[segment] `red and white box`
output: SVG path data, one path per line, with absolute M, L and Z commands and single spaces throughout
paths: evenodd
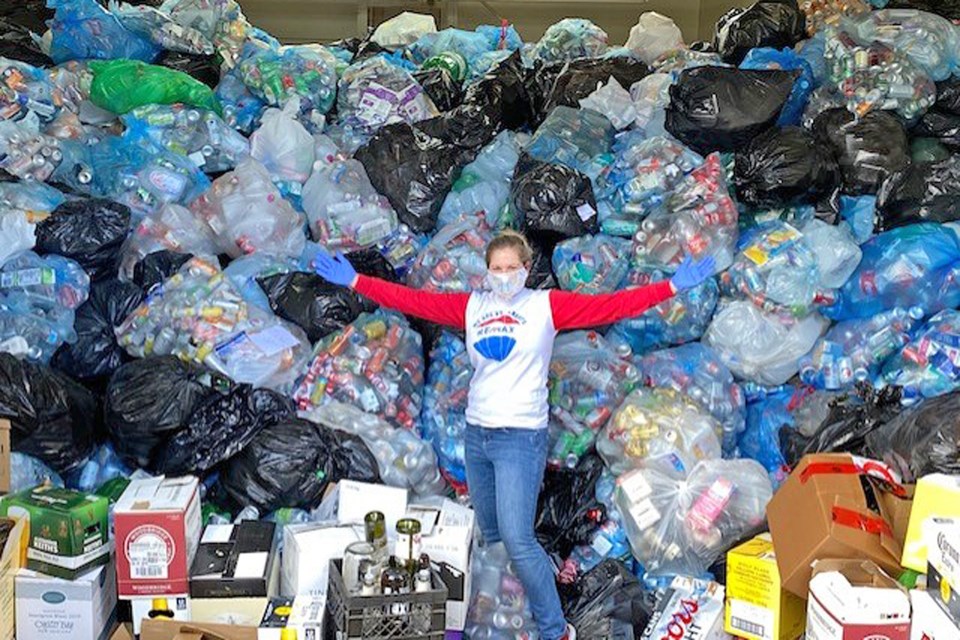
M 119 597 L 126 598 L 184 593 L 189 592 L 189 571 L 198 547 L 201 531 L 201 514 L 198 478 L 190 476 L 176 478 L 157 477 L 132 481 L 116 503 L 114 513 L 118 585 Z

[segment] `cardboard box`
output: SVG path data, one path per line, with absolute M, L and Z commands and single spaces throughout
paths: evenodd
M 168 611 L 173 611 L 173 621 L 190 622 L 192 617 L 191 602 L 188 593 L 163 596 L 130 598 L 134 635 L 140 635 L 143 623 L 151 618 L 151 611 L 155 610 L 154 603 L 155 599 L 164 601 Z
M 379 511 L 384 513 L 388 538 L 392 539 L 396 538 L 396 521 L 406 516 L 407 509 L 407 490 L 399 488 L 350 480 L 342 480 L 327 494 L 314 516 L 316 521 L 334 521 L 343 525 L 363 525 L 366 514 L 372 511 Z
M 867 490 L 879 496 L 884 491 L 906 496 L 906 490 L 899 483 L 895 472 L 883 463 L 843 454 L 816 454 L 803 457 L 787 480 L 774 495 L 767 508 L 768 524 L 777 553 L 776 557 L 783 588 L 803 598 L 807 597 L 812 564 L 815 560 L 833 558 L 871 560 L 889 573 L 896 574 L 900 571 L 901 548 L 894 538 L 891 525 L 884 516 L 868 508 Z
M 114 510 L 114 524 L 117 554 L 118 589 L 121 597 L 135 597 L 186 593 L 189 588 L 189 571 L 199 543 L 201 524 L 200 501 L 197 477 L 166 478 L 162 477 L 133 480 L 116 503 Z
M 365 539 L 362 527 L 350 525 L 321 524 L 288 525 L 284 529 L 284 544 L 282 557 L 281 594 L 290 597 L 303 594 L 321 596 L 326 594 L 330 560 L 342 558 L 346 547 L 353 542 Z
M 93 640 L 105 640 L 112 630 L 117 608 L 116 581 L 115 567 L 112 562 L 107 565 L 98 567 L 72 581 L 48 576 L 26 569 L 21 569 L 16 576 L 16 625 L 18 638 L 34 640 L 85 638 Z
M 911 590 L 910 597 L 913 613 L 911 628 L 910 640 L 960 640 L 960 630 L 935 601 L 929 591 Z
M 15 577 L 19 569 L 26 564 L 26 551 L 29 538 L 29 525 L 25 518 L 13 518 L 14 524 L 4 544 L 0 550 L 0 640 L 10 640 L 14 637 L 15 605 Z
M 253 626 L 223 625 L 208 623 L 183 622 L 175 620 L 149 619 L 144 621 L 140 635 L 140 640 L 257 640 L 257 628 Z
M 277 598 L 272 600 L 268 606 L 258 629 L 257 640 L 280 640 L 281 631 L 284 627 L 296 629 L 298 640 L 321 640 L 322 634 L 326 600 L 322 597 L 302 595 L 295 598 Z
M 26 567 L 52 576 L 71 579 L 109 562 L 111 547 L 108 524 L 108 502 L 106 498 L 57 487 L 42 485 L 20 493 L 6 496 L 0 502 L 0 514 L 26 518 L 29 523 L 29 540 Z
M 681 638 L 685 640 L 728 640 L 729 636 L 724 631 L 724 586 L 715 583 L 678 576 L 673 581 L 670 587 L 659 601 L 641 637 L 642 640 L 659 640 L 663 638 Z
M 5 494 L 9 492 L 11 479 L 10 473 L 11 471 L 11 450 L 10 435 L 11 425 L 9 420 L 4 419 L 0 419 L 0 494 Z
M 773 545 L 769 534 L 763 534 L 728 551 L 726 563 L 726 600 L 724 629 L 727 633 L 749 640 L 795 640 L 803 636 L 806 619 L 806 603 L 799 597 L 782 589 Z
M 927 578 L 927 590 L 935 601 L 951 619 L 954 624 L 960 625 L 960 518 L 934 518 L 927 519 L 923 527 L 928 559 Z
M 905 495 L 900 495 L 887 491 L 878 492 L 876 496 L 881 515 L 890 523 L 894 539 L 902 548 L 906 539 L 912 508 L 916 485 L 904 485 Z
M 884 573 L 871 561 L 819 560 L 814 565 L 810 588 L 806 635 L 806 640 L 909 640 L 911 611 L 908 594 L 897 582 Z
M 932 516 L 943 517 L 960 517 L 960 476 L 953 476 L 937 473 L 921 477 L 917 483 L 901 563 L 904 567 L 923 573 L 927 568 L 927 553 L 926 540 L 923 534 L 923 526 L 926 520 Z

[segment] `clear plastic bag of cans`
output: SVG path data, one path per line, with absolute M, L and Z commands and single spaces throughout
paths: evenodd
M 150 41 L 165 50 L 197 55 L 212 55 L 216 52 L 213 43 L 201 32 L 189 26 L 179 24 L 166 13 L 148 5 L 134 5 L 111 0 L 108 4 L 111 13 L 118 18 L 122 25 L 132 32 Z
M 72 260 L 54 254 L 43 258 L 31 251 L 25 251 L 7 259 L 0 270 L 0 350 L 34 361 L 47 362 L 62 343 L 75 341 L 77 337 L 74 327 L 75 311 L 88 297 L 90 283 L 89 278 L 80 265 Z
M 52 34 L 49 55 L 57 64 L 72 60 L 125 58 L 152 62 L 162 50 L 151 41 L 127 29 L 117 18 L 94 0 L 47 0 L 47 7 L 55 11 L 54 18 L 48 23 Z
M 707 328 L 719 298 L 719 290 L 715 279 L 710 278 L 697 287 L 683 291 L 634 318 L 623 320 L 613 325 L 605 336 L 614 345 L 627 344 L 635 354 L 642 354 L 651 350 L 698 340 Z M 671 274 L 663 270 L 650 267 L 637 267 L 628 274 L 627 286 L 642 286 L 669 279 Z
M 482 211 L 488 225 L 492 228 L 497 227 L 501 213 L 508 203 L 513 174 L 520 157 L 521 147 L 526 142 L 526 135 L 507 130 L 502 132 L 489 144 L 482 149 L 474 161 L 466 165 L 448 193 L 438 216 L 438 225 L 442 227 L 455 221 L 459 218 L 472 215 Z
M 750 301 L 733 300 L 726 301 L 721 305 L 704 335 L 704 342 L 715 350 L 721 360 L 738 378 L 764 385 L 776 385 L 783 384 L 799 371 L 799 359 L 809 352 L 830 322 L 815 312 L 799 319 L 784 313 L 778 314 L 763 311 Z
M 262 111 L 267 107 L 266 102 L 254 94 L 244 83 L 238 69 L 234 68 L 223 73 L 214 94 L 222 106 L 224 120 L 228 125 L 245 134 L 250 134 L 258 125 Z
M 842 17 L 852 17 L 872 11 L 869 3 L 863 0 L 802 0 L 799 4 L 806 17 L 806 29 L 808 34 L 812 36 L 819 31 L 826 25 L 837 25 Z
M 597 436 L 596 444 L 597 450 L 613 474 L 618 476 L 637 468 L 656 469 L 669 477 L 684 479 L 700 460 L 720 458 L 722 426 L 709 412 L 686 395 L 669 388 L 644 388 L 632 391 L 615 411 L 607 424 Z
M 231 170 L 251 152 L 248 140 L 231 128 L 214 112 L 181 104 L 167 105 L 152 104 L 135 108 L 121 118 L 127 128 L 143 134 L 134 137 L 156 147 L 161 148 L 169 152 L 186 156 L 204 172 L 215 173 Z
M 580 108 L 589 109 L 604 115 L 618 131 L 628 128 L 636 121 L 637 113 L 630 94 L 615 78 L 611 77 L 606 84 L 602 86 L 585 98 L 579 100 Z
M 436 456 L 430 445 L 419 437 L 414 430 L 395 427 L 376 415 L 363 411 L 352 404 L 334 401 L 323 405 L 300 410 L 300 416 L 322 425 L 349 433 L 361 438 L 377 461 L 382 482 L 387 485 L 407 489 L 420 496 L 436 495 L 444 492 L 445 484 L 438 469 Z
M 396 313 L 379 311 L 374 313 L 364 313 L 342 330 L 329 335 L 316 344 L 310 361 L 293 396 L 301 412 L 334 401 L 355 405 L 366 412 L 378 415 L 396 426 L 411 429 L 417 426 L 421 411 L 424 377 L 424 367 L 421 337 L 402 316 Z
M 271 180 L 269 172 L 256 160 L 248 158 L 240 163 L 235 170 L 216 179 L 209 190 L 191 204 L 190 209 L 202 219 L 214 233 L 222 252 L 234 257 L 259 251 L 282 256 L 300 256 L 306 243 L 303 217 L 282 196 Z
M 843 26 L 862 43 L 880 42 L 886 45 L 918 66 L 933 80 L 939 82 L 947 79 L 957 71 L 960 60 L 960 38 L 954 25 L 947 19 L 933 13 L 908 9 L 887 9 L 860 14 L 843 22 Z
M 565 290 L 594 294 L 614 291 L 620 288 L 626 278 L 630 263 L 630 253 L 631 245 L 628 240 L 599 234 L 594 236 L 584 236 L 563 241 L 554 248 L 552 260 L 553 271 L 561 288 Z
M 419 255 L 426 247 L 430 240 L 429 235 L 416 233 L 404 224 L 400 224 L 392 234 L 376 245 L 378 251 L 394 269 L 399 278 L 405 278 L 415 263 Z
M 169 251 L 213 258 L 218 254 L 219 249 L 212 231 L 198 216 L 188 209 L 176 204 L 166 204 L 157 210 L 143 217 L 134 227 L 121 249 L 121 260 L 119 268 L 119 277 L 127 281 L 133 280 L 134 266 L 149 254 L 159 251 Z
M 492 238 L 492 232 L 481 215 L 463 218 L 440 229 L 425 248 L 419 255 L 408 273 L 407 280 L 411 286 L 430 291 L 472 291 L 484 289 L 487 270 L 485 258 L 485 248 Z
M 714 256 L 718 273 L 728 268 L 733 262 L 738 235 L 738 213 L 736 205 L 729 195 L 725 170 L 719 154 L 713 153 L 706 157 L 703 164 L 695 169 L 684 178 L 658 209 L 647 217 L 634 237 L 636 258 L 642 263 L 675 269 L 688 254 L 698 260 L 708 256 Z
M 800 378 L 803 383 L 819 389 L 832 390 L 852 389 L 856 382 L 875 380 L 881 366 L 908 344 L 922 321 L 923 311 L 918 308 L 907 309 L 898 307 L 869 318 L 844 321 L 833 326 L 822 339 L 818 340 L 812 351 L 800 361 Z
M 766 506 L 772 496 L 772 488 L 766 470 L 754 460 L 715 460 L 703 460 L 694 467 L 686 478 L 678 478 L 655 468 L 639 469 L 618 477 L 615 499 L 621 513 L 635 558 L 642 564 L 648 577 L 677 575 L 700 576 L 743 535 L 764 524 Z
M 61 141 L 51 136 L 40 133 L 38 117 L 32 112 L 19 121 L 0 120 L 0 168 L 22 180 L 44 182 L 51 176 L 63 160 L 63 151 Z
M 464 451 L 465 413 L 470 382 L 473 372 L 463 340 L 450 332 L 444 331 L 440 335 L 430 354 L 430 365 L 427 372 L 422 416 L 421 433 L 424 439 L 432 445 L 437 456 L 440 470 L 444 477 L 460 496 L 467 493 Z
M 723 452 L 726 457 L 733 457 L 737 450 L 737 440 L 745 427 L 745 405 L 744 394 L 728 369 L 711 349 L 699 343 L 694 343 L 657 351 L 641 356 L 635 360 L 644 384 L 656 388 L 672 389 L 694 400 L 721 423 L 723 431 L 721 442 Z
M 16 60 L 0 57 L 0 120 L 19 120 L 29 112 L 35 113 L 42 123 L 53 121 L 57 116 L 63 104 L 63 95 L 59 88 L 52 83 L 46 71 Z
M 641 229 L 641 222 L 650 212 L 655 211 L 688 174 L 703 163 L 702 157 L 680 143 L 664 137 L 647 137 L 643 131 L 635 130 L 622 133 L 616 137 L 613 149 L 616 158 L 609 172 L 598 181 L 598 213 L 602 230 L 611 235 L 631 237 Z
M 236 64 L 242 48 L 248 41 L 255 39 L 279 48 L 279 44 L 275 39 L 258 29 L 252 27 L 247 21 L 236 0 L 165 0 L 161 8 L 178 24 L 196 29 L 212 42 L 227 67 L 232 67 Z
M 572 18 L 566 18 L 548 27 L 541 38 L 532 49 L 534 58 L 546 63 L 567 61 L 582 58 L 593 58 L 601 56 L 608 50 L 608 34 L 588 19 Z
M 221 272 L 217 263 L 194 257 L 175 274 L 153 289 L 142 304 L 116 329 L 119 344 L 132 356 L 140 358 L 156 355 L 171 355 L 206 366 L 239 382 L 287 393 L 302 370 L 310 351 L 310 346 L 302 330 L 247 302 L 230 280 Z
M 464 636 L 469 638 L 534 637 L 537 630 L 523 586 L 515 571 L 504 544 L 500 543 L 474 547 L 472 557 L 472 587 Z
M 260 127 L 250 136 L 250 155 L 260 161 L 269 172 L 275 182 L 297 183 L 301 186 L 310 177 L 315 159 L 315 147 L 313 137 L 296 118 L 300 102 L 298 97 L 294 97 L 287 101 L 282 109 L 268 109 L 262 114 Z
M 913 404 L 927 398 L 943 395 L 960 388 L 960 312 L 947 308 L 930 318 L 913 340 L 883 367 L 882 378 L 888 384 L 902 387 L 902 403 Z
M 525 149 L 526 153 L 540 161 L 563 165 L 579 171 L 594 181 L 613 161 L 611 148 L 615 132 L 609 120 L 603 115 L 595 111 L 564 106 L 559 106 L 553 109 L 531 138 Z
M 387 199 L 378 193 L 371 184 L 365 168 L 360 162 L 337 155 L 332 162 L 319 163 L 315 171 L 304 186 L 302 195 L 303 207 L 308 219 L 312 237 L 331 250 L 350 251 L 370 247 L 388 239 L 398 228 L 397 215 Z

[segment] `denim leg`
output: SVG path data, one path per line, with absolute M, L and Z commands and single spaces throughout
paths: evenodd
M 551 561 L 535 537 L 534 528 L 538 499 L 546 462 L 548 443 L 548 430 L 498 429 L 487 449 L 488 456 L 492 460 L 496 476 L 497 512 L 500 533 L 514 567 L 523 585 L 543 640 L 557 640 L 565 634 L 566 625 L 556 586 L 556 580 Z
M 485 546 L 490 545 L 501 541 L 498 525 L 496 499 L 496 484 L 493 464 L 487 456 L 485 446 L 485 440 L 490 435 L 484 433 L 484 428 L 474 425 L 467 424 L 465 431 L 465 466 L 468 489 L 473 507 Z

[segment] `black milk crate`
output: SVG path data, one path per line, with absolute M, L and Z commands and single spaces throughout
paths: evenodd
M 389 595 L 364 596 L 347 593 L 342 576 L 342 560 L 336 559 L 330 561 L 324 628 L 324 640 L 443 640 L 445 632 L 447 589 L 442 579 L 436 571 L 432 570 L 432 588 L 429 592 Z

